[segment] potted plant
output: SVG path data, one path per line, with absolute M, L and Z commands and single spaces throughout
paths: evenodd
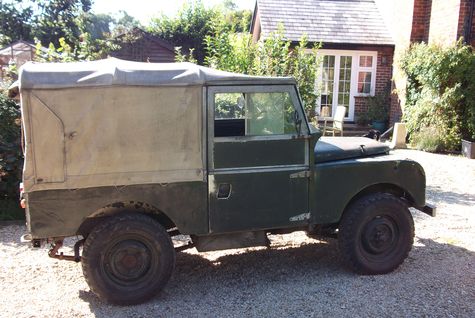
M 356 115 L 356 124 L 361 127 L 364 127 L 366 123 L 367 119 L 367 117 L 365 113 L 359 112 Z
M 390 96 L 390 83 L 389 81 L 384 91 L 374 95 L 375 96 L 367 96 L 367 108 L 368 110 L 366 115 L 371 122 L 374 129 L 376 129 L 382 132 L 386 131 L 389 119 L 390 113 L 390 105 L 391 101 Z

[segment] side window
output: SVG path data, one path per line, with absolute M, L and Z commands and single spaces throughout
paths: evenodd
M 214 95 L 215 115 L 215 137 L 244 136 L 255 136 L 279 134 L 293 134 L 297 133 L 296 123 L 297 121 L 295 109 L 289 93 L 280 93 L 219 93 Z
M 372 85 L 375 72 L 375 60 L 373 56 L 367 55 L 360 55 L 359 57 L 358 70 L 358 74 L 357 93 L 362 94 L 370 94 L 374 93 L 374 89 Z

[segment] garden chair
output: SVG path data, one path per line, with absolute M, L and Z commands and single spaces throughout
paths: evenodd
M 323 133 L 324 137 L 327 132 L 330 133 L 330 131 L 333 135 L 334 138 L 335 136 L 335 132 L 340 132 L 342 137 L 343 137 L 343 132 L 344 118 L 346 114 L 346 107 L 344 106 L 338 106 L 334 117 L 332 126 L 327 126 L 327 122 L 328 118 L 323 119 L 325 120 L 323 127 Z

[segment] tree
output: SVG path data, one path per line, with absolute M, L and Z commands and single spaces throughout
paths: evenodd
M 91 36 L 92 39 L 104 39 L 110 36 L 111 32 L 111 26 L 115 23 L 115 19 L 109 14 L 96 14 L 88 12 L 82 15 L 85 19 L 85 26 L 87 31 Z
M 71 38 L 78 37 L 81 32 L 77 25 L 77 18 L 81 16 L 81 14 L 86 13 L 91 9 L 91 0 L 51 0 L 47 1 L 43 0 L 39 0 L 38 4 L 40 11 L 37 24 L 35 25 L 34 34 L 45 46 L 52 42 L 56 46 L 60 46 L 59 39 L 66 39 L 67 43 L 72 45 Z M 86 16 L 80 17 L 85 21 Z
M 317 43 L 309 51 L 305 33 L 301 38 L 300 43 L 291 49 L 291 42 L 286 39 L 283 32 L 285 30 L 283 25 L 279 25 L 278 30 L 274 33 L 256 43 L 252 43 L 252 35 L 248 33 L 237 35 L 233 28 L 229 29 L 221 14 L 217 14 L 210 23 L 211 31 L 205 38 L 207 55 L 205 59 L 207 66 L 221 70 L 244 74 L 262 76 L 289 76 L 295 78 L 306 110 L 314 110 L 318 96 L 315 86 L 320 60 L 317 54 L 321 44 Z M 184 60 L 183 56 L 178 55 L 177 60 Z
M 238 10 L 238 6 L 231 0 L 223 0 L 222 5 L 224 9 L 223 11 L 225 15 L 224 19 L 226 23 L 229 30 L 234 29 L 235 32 L 244 32 L 249 30 L 251 22 L 253 12 L 250 10 Z
M 190 1 L 184 4 L 173 17 L 169 17 L 162 12 L 159 15 L 152 18 L 148 29 L 148 32 L 161 39 L 171 43 L 175 46 L 179 46 L 188 52 L 194 48 L 195 57 L 200 65 L 204 64 L 206 53 L 204 41 L 205 37 L 211 29 L 209 23 L 217 14 L 218 8 L 206 8 L 201 0 L 195 1 Z
M 140 21 L 129 15 L 126 11 L 122 10 L 119 10 L 119 12 L 122 16 L 119 18 L 114 20 L 113 25 L 114 23 L 114 33 L 117 34 L 122 34 L 131 30 L 136 27 L 141 28 L 142 28 Z
M 24 8 L 17 5 L 16 7 L 13 3 L 3 3 L 3 0 L 0 4 L 0 25 L 1 29 L 0 40 L 0 45 L 4 46 L 10 44 L 15 41 L 20 39 L 27 40 L 32 40 L 32 31 L 34 20 L 33 10 L 31 6 Z

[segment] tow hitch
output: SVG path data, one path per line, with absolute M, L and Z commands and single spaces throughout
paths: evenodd
M 66 260 L 71 261 L 80 262 L 81 258 L 79 254 L 79 248 L 84 244 L 85 240 L 86 239 L 79 240 L 74 246 L 74 256 L 68 255 L 64 255 L 62 251 L 60 254 L 57 254 L 58 250 L 63 246 L 63 239 L 58 239 L 60 240 L 55 240 L 54 243 L 51 243 L 51 247 L 52 247 L 48 254 L 51 258 L 53 258 L 61 260 Z

